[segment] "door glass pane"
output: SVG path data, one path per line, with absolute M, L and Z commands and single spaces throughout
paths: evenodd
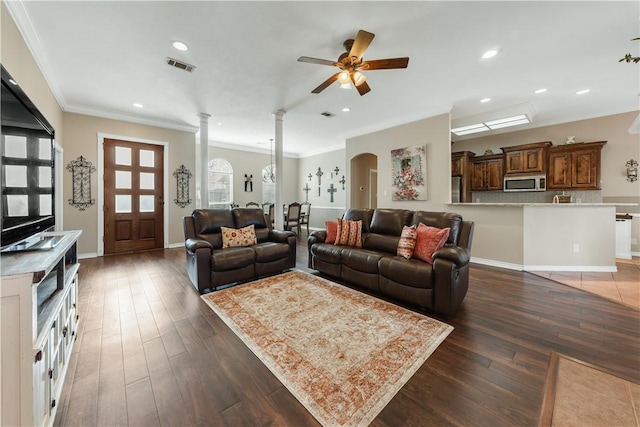
M 140 189 L 153 190 L 154 188 L 154 178 L 155 174 L 153 173 L 149 173 L 141 172 L 140 175 L 140 182 L 139 187 Z
M 130 171 L 116 171 L 115 174 L 115 187 L 118 189 L 131 189 L 131 177 L 132 175 Z
M 25 188 L 27 185 L 27 167 L 18 165 L 5 165 L 5 182 L 7 187 L 16 187 Z M 49 177 L 49 182 L 51 179 Z
M 26 158 L 26 137 L 22 136 L 9 135 L 5 135 L 5 145 L 4 149 L 5 149 L 4 155 L 7 157 L 18 158 Z
M 131 195 L 116 195 L 115 198 L 115 209 L 116 213 L 128 213 L 132 212 L 131 201 Z
M 140 150 L 139 155 L 140 153 L 140 166 L 147 167 L 154 167 L 154 151 L 148 150 Z
M 115 147 L 115 163 L 119 165 L 131 165 L 131 149 L 127 147 Z
M 154 212 L 154 196 L 152 195 L 140 195 L 139 198 L 139 207 L 140 205 L 139 211 L 142 212 Z
M 6 198 L 7 202 L 7 206 L 8 216 L 14 217 L 17 216 L 28 216 L 28 195 L 7 195 Z
M 51 147 L 52 149 L 51 141 L 50 139 L 46 139 L 40 138 L 39 141 L 39 158 L 42 159 L 46 159 L 48 160 L 52 158 Z
M 50 167 L 38 167 L 38 186 L 41 188 L 51 188 L 52 182 L 52 171 Z
M 39 213 L 41 216 L 50 215 L 52 214 L 52 199 L 51 195 L 47 194 L 43 194 L 39 196 Z

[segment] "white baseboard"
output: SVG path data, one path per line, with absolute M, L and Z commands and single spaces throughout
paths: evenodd
M 84 253 L 82 254 L 78 254 L 78 259 L 84 259 L 95 258 L 98 256 L 97 253 Z
M 533 272 L 538 271 L 577 272 L 617 272 L 617 266 L 563 266 L 527 265 L 523 265 L 492 260 L 474 257 L 471 257 L 471 262 L 484 265 L 520 271 L 529 271 Z
M 172 243 L 167 246 L 167 248 L 175 248 L 184 247 L 185 245 L 184 241 L 179 243 Z
M 512 270 L 523 271 L 523 266 L 519 264 L 508 263 L 504 262 L 486 259 L 471 256 L 470 262 L 479 264 L 484 265 L 502 268 L 508 269 Z
M 533 272 L 538 271 L 546 271 L 569 272 L 617 272 L 617 266 L 549 266 L 531 265 L 527 265 L 529 266 L 524 266 L 524 270 Z

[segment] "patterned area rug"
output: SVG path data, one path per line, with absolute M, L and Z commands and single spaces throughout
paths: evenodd
M 294 271 L 203 295 L 204 300 L 263 362 L 281 382 L 323 426 L 364 426 L 370 423 L 453 329 L 451 326 L 305 272 Z

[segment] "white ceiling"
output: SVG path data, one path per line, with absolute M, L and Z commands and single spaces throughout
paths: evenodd
M 63 110 L 181 129 L 197 129 L 200 112 L 211 114 L 209 136 L 211 141 L 268 150 L 275 131 L 274 111 L 284 108 L 284 152 L 301 157 L 342 147 L 346 138 L 450 111 L 457 124 L 471 116 L 524 103 L 535 112 L 532 127 L 639 110 L 639 64 L 617 63 L 627 53 L 638 55 L 640 43 L 629 41 L 639 35 L 640 2 L 551 2 L 357 1 L 353 2 L 137 1 L 8 1 L 8 6 Z M 364 56 L 365 60 L 410 56 L 408 69 L 366 71 L 372 91 L 361 97 L 355 89 L 344 90 L 336 83 L 318 95 L 309 92 L 336 71 L 333 67 L 296 62 L 299 55 L 334 60 L 343 52 L 342 41 L 354 37 L 360 28 L 377 35 Z M 165 65 L 168 56 L 197 66 L 193 74 Z M 188 52 L 178 52 L 170 44 L 177 39 L 189 45 Z M 484 60 L 480 56 L 490 48 L 500 51 L 494 59 Z M 324 110 L 337 114 L 330 119 L 320 115 Z M 543 86 L 549 90 L 537 96 L 533 92 Z M 574 93 L 586 87 L 591 92 L 579 96 Z M 347 114 L 340 111 L 345 105 L 352 109 Z M 135 101 L 145 106 L 141 109 L 132 106 Z M 488 104 L 478 101 L 490 96 Z

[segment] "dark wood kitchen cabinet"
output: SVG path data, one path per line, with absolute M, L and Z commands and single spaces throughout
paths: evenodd
M 599 141 L 598 142 L 571 144 L 552 147 L 548 148 L 548 170 L 547 189 L 552 190 L 581 189 L 583 190 L 600 189 L 601 171 L 601 151 L 606 141 Z
M 514 174 L 537 173 L 544 174 L 546 171 L 546 152 L 548 147 L 553 144 L 549 141 L 540 142 L 514 146 L 504 147 L 500 149 L 505 153 L 505 174 Z
M 471 191 L 488 191 L 503 190 L 504 164 L 504 154 L 494 154 L 475 157 L 472 163 L 471 172 Z
M 460 202 L 472 202 L 471 193 L 471 169 L 472 161 L 475 156 L 475 153 L 468 151 L 451 152 L 451 177 L 460 177 Z

